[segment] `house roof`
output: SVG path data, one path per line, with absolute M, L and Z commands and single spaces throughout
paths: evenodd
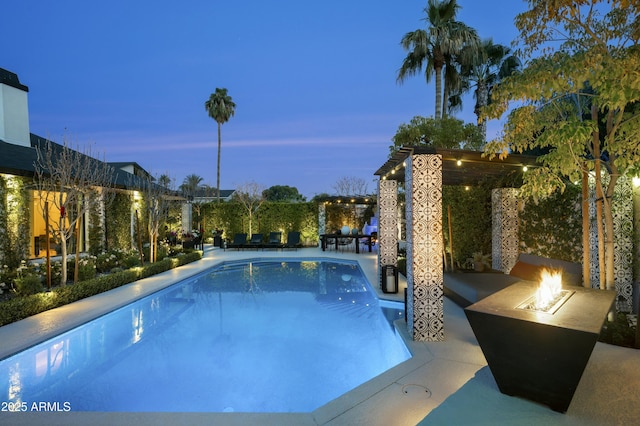
M 37 159 L 37 154 L 36 147 L 40 147 L 44 148 L 46 143 L 50 142 L 54 151 L 62 150 L 63 146 L 31 133 L 31 146 L 27 147 L 6 142 L 0 139 L 0 173 L 26 177 L 33 177 L 35 174 L 35 163 Z M 144 187 L 143 177 L 134 175 L 119 168 L 116 164 L 138 164 L 136 163 L 106 163 L 114 168 L 114 184 L 116 189 L 139 189 Z M 91 161 L 101 163 L 102 161 L 89 156 Z M 175 198 L 181 198 L 176 191 L 174 194 Z M 148 174 L 144 169 L 140 168 L 143 172 Z
M 109 162 L 107 163 L 116 169 L 123 169 L 129 166 L 133 166 L 134 174 L 137 176 L 147 177 L 151 177 L 151 174 L 148 172 L 136 162 Z
M 483 152 L 477 151 L 437 148 L 420 146 L 418 147 L 403 147 L 398 151 L 374 173 L 384 179 L 395 180 L 405 182 L 405 176 L 404 161 L 413 154 L 440 154 L 442 158 L 442 184 L 447 185 L 463 185 L 474 186 L 486 178 L 492 178 L 505 177 L 510 175 L 518 177 L 522 175 L 524 166 L 530 167 L 537 165 L 537 157 L 528 155 L 512 154 L 502 160 L 495 158 L 491 160 L 483 156 Z
M 0 172 L 20 176 L 33 176 L 35 171 L 34 164 L 37 158 L 36 150 L 32 147 L 27 147 L 6 142 L 0 139 Z
M 2 68 L 0 68 L 0 84 L 4 84 L 27 92 L 29 91 L 28 87 L 20 83 L 17 74 Z

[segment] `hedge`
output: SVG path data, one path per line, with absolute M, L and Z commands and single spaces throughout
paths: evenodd
M 18 297 L 0 303 L 0 326 L 8 324 L 48 310 L 68 304 L 133 282 L 201 259 L 201 252 L 196 251 L 181 255 L 175 258 L 167 258 L 159 262 L 139 268 L 134 268 L 101 276 L 85 281 L 55 288 L 50 292 Z

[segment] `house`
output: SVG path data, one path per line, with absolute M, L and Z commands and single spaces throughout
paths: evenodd
M 65 212 L 52 210 L 36 189 L 34 182 L 36 171 L 37 150 L 50 144 L 56 153 L 62 150 L 62 146 L 30 132 L 28 108 L 28 87 L 22 84 L 15 73 L 0 68 L 0 264 L 15 264 L 26 258 L 36 258 L 46 255 L 46 244 L 45 206 L 47 206 L 49 223 L 55 223 L 65 216 Z M 131 248 L 134 244 L 134 227 L 137 205 L 140 195 L 138 191 L 150 174 L 135 162 L 123 163 L 106 163 L 114 169 L 114 183 L 108 187 L 115 189 L 115 207 L 105 208 L 104 203 L 96 203 L 96 207 L 83 218 L 79 241 L 81 251 L 112 247 Z M 97 165 L 105 163 L 97 159 L 78 153 Z M 50 254 L 57 255 L 56 242 L 51 241 L 55 244 L 49 246 Z M 176 193 L 170 195 L 173 200 L 185 200 Z

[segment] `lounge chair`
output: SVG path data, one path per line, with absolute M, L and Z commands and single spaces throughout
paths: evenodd
M 229 243 L 226 248 L 234 248 L 238 249 L 243 248 L 246 246 L 247 238 L 247 234 L 245 233 L 239 233 L 234 235 L 234 237 L 233 242 Z
M 270 232 L 269 236 L 268 241 L 264 246 L 266 248 L 283 248 L 282 239 L 282 233 L 280 232 Z
M 260 232 L 256 234 L 252 234 L 251 238 L 248 245 L 245 247 L 252 248 L 262 248 L 263 246 L 263 236 Z
M 300 232 L 296 231 L 290 231 L 292 232 L 288 232 L 287 239 L 287 241 L 283 248 L 293 248 L 297 250 L 297 248 L 302 247 L 301 243 L 300 242 Z

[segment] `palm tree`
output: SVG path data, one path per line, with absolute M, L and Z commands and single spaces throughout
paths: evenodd
M 191 174 L 186 176 L 183 181 L 179 188 L 182 192 L 188 199 L 192 199 L 199 187 L 201 182 L 204 181 L 202 177 L 195 174 Z
M 398 73 L 397 82 L 402 83 L 407 76 L 411 76 L 421 72 L 424 65 L 427 84 L 435 76 L 436 93 L 435 112 L 435 118 L 443 118 L 443 69 L 453 66 L 453 58 L 466 46 L 477 46 L 479 37 L 474 29 L 461 22 L 454 20 L 459 6 L 456 0 L 444 0 L 440 2 L 436 0 L 429 0 L 427 7 L 424 9 L 428 26 L 426 30 L 419 29 L 405 34 L 401 41 L 401 45 L 408 53 Z M 446 102 L 452 86 L 445 82 Z
M 221 125 L 228 121 L 235 113 L 236 105 L 228 94 L 226 88 L 216 88 L 215 93 L 211 94 L 209 99 L 204 104 L 209 116 L 217 122 L 218 136 L 217 176 L 217 201 L 220 202 L 220 167 L 221 145 Z
M 160 175 L 157 181 L 158 185 L 159 185 L 166 189 L 170 189 L 170 188 L 172 184 L 172 180 L 170 176 L 166 174 L 161 174 L 163 175 Z
M 468 59 L 461 64 L 461 75 L 468 81 L 467 86 L 471 88 L 475 86 L 474 96 L 476 101 L 474 111 L 478 118 L 478 125 L 486 142 L 486 118 L 481 117 L 482 108 L 486 107 L 490 102 L 490 97 L 491 89 L 504 78 L 518 71 L 521 65 L 519 59 L 515 56 L 511 54 L 511 50 L 507 47 L 500 44 L 494 44 L 490 38 L 481 42 L 480 49 L 470 50 L 466 52 Z

